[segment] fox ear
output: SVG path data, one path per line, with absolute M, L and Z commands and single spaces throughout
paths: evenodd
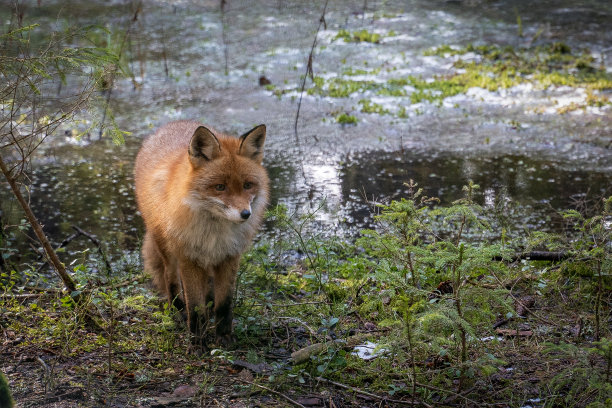
M 259 125 L 241 136 L 240 139 L 241 142 L 239 150 L 239 154 L 249 158 L 258 162 L 261 162 L 263 158 L 263 148 L 266 136 L 266 125 Z
M 189 154 L 192 164 L 197 167 L 201 164 L 203 160 L 208 161 L 212 160 L 220 153 L 220 145 L 218 140 L 214 134 L 207 128 L 203 126 L 199 126 L 195 131 L 191 139 L 189 147 Z

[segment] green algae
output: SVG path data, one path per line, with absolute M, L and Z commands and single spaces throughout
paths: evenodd
M 453 66 L 466 72 L 455 76 L 463 77 L 458 81 L 485 88 L 492 91 L 502 88 L 508 88 L 522 83 L 529 82 L 541 88 L 552 86 L 565 86 L 585 88 L 591 90 L 601 90 L 612 89 L 612 75 L 608 73 L 601 66 L 597 66 L 597 62 L 587 49 L 574 53 L 568 45 L 560 42 L 524 48 L 519 47 L 488 45 L 475 46 L 471 44 L 459 49 L 445 45 L 425 52 L 424 55 L 433 55 L 442 57 L 453 56 L 462 56 L 469 53 L 477 54 L 479 60 L 467 62 L 459 58 Z
M 381 35 L 376 33 L 372 33 L 364 29 L 362 30 L 350 32 L 347 30 L 342 29 L 338 33 L 334 38 L 334 40 L 338 39 L 342 39 L 346 42 L 358 42 L 379 43 L 382 37 Z
M 354 116 L 343 112 L 336 116 L 336 122 L 344 125 L 351 124 L 356 124 L 359 120 Z
M 370 100 L 366 99 L 362 99 L 358 102 L 360 106 L 361 104 L 361 112 L 368 113 L 373 113 L 383 115 L 391 113 L 381 105 L 370 101 Z
M 317 77 L 313 78 L 313 86 L 307 90 L 308 94 L 337 98 L 346 98 L 352 95 L 373 93 L 377 95 L 408 98 L 411 104 L 416 104 L 426 102 L 438 105 L 446 98 L 465 93 L 471 88 L 481 88 L 493 92 L 523 84 L 531 84 L 537 89 L 545 89 L 549 87 L 567 86 L 574 88 L 584 88 L 587 92 L 587 100 L 558 109 L 559 114 L 590 106 L 599 107 L 611 104 L 609 98 L 600 92 L 612 89 L 612 78 L 587 50 L 575 52 L 563 42 L 525 48 L 506 46 L 469 44 L 462 48 L 445 45 L 424 52 L 423 54 L 445 58 L 452 56 L 457 59 L 453 64 L 454 72 L 444 75 L 437 75 L 430 78 L 424 78 L 410 75 L 378 81 L 351 78 L 357 75 L 379 75 L 382 68 L 361 69 L 350 66 L 344 68 L 341 76 L 328 78 Z M 360 99 L 361 113 L 390 114 L 389 110 L 366 99 Z M 407 116 L 405 106 L 402 111 L 395 115 L 401 118 Z M 341 31 L 343 38 L 350 33 L 350 38 L 355 38 L 352 33 Z M 364 33 L 357 38 L 368 38 Z
M 358 81 L 337 77 L 331 78 L 327 80 L 321 77 L 314 77 L 313 82 L 313 86 L 306 91 L 310 95 L 316 95 L 327 96 L 335 98 L 344 98 L 349 96 L 354 93 L 362 93 L 370 90 L 374 90 L 377 88 L 377 84 L 372 81 Z

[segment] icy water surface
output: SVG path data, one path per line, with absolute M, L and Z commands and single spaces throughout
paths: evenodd
M 259 122 L 269 126 L 265 162 L 271 176 L 273 203 L 284 203 L 292 211 L 306 211 L 324 204 L 317 214 L 318 226 L 328 232 L 346 236 L 371 223 L 370 201 L 386 201 L 406 195 L 404 183 L 412 178 L 445 205 L 460 197 L 461 188 L 470 178 L 482 186 L 478 200 L 493 213 L 510 206 L 505 215 L 517 231 L 562 229 L 556 210 L 571 207 L 612 193 L 612 111 L 609 107 L 590 107 L 565 114 L 556 113 L 558 108 L 586 100 L 585 90 L 564 87 L 540 89 L 525 85 L 493 93 L 477 88 L 438 103 L 412 103 L 408 96 L 379 95 L 364 89 L 339 98 L 304 92 L 297 136 L 293 130 L 301 78 L 325 2 L 275 1 L 230 1 L 221 15 L 218 1 L 145 2 L 136 22 L 130 22 L 134 13 L 131 2 L 32 1 L 24 11 L 24 24 L 39 22 L 44 29 L 60 28 L 68 22 L 104 24 L 117 39 L 129 26 L 132 33 L 127 52 L 132 78 L 118 79 L 110 102 L 118 126 L 133 133 L 122 147 L 92 138 L 77 141 L 62 133 L 51 138 L 33 165 L 31 201 L 51 237 L 58 242 L 71 233 L 74 224 L 106 240 L 115 254 L 138 248 L 143 229 L 133 199 L 132 162 L 142 138 L 166 121 L 188 118 L 200 120 L 218 129 L 239 135 Z M 330 1 L 316 43 L 313 65 L 314 75 L 326 80 L 337 78 L 378 82 L 410 75 L 428 79 L 451 72 L 453 59 L 424 55 L 424 51 L 444 45 L 461 47 L 469 43 L 519 46 L 562 41 L 574 49 L 588 48 L 600 66 L 612 73 L 612 12 L 607 1 L 465 1 L 461 2 L 416 0 L 375 2 L 351 1 Z M 379 43 L 348 43 L 336 38 L 340 30 L 364 30 L 382 35 Z M 18 212 L 3 183 L 0 195 L 5 218 L 16 223 Z M 382 105 L 388 114 L 361 113 L 360 101 L 364 99 Z M 342 111 L 357 117 L 357 125 L 340 125 L 335 119 Z M 5 25 L 8 21 L 9 2 L 2 1 L 0 15 Z M 522 36 L 518 36 L 517 13 L 522 19 Z M 262 75 L 271 83 L 260 87 Z M 308 78 L 306 90 L 314 86 Z

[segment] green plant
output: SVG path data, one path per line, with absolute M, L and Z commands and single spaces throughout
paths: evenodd
M 372 33 L 364 29 L 362 30 L 352 32 L 352 33 L 347 30 L 342 29 L 338 33 L 333 39 L 342 39 L 346 42 L 360 42 L 379 43 L 381 39 L 381 35 L 376 33 Z
M 585 406 L 591 408 L 608 408 L 612 402 L 612 384 L 610 380 L 610 363 L 612 356 L 609 338 L 595 343 L 595 348 L 582 348 L 576 345 L 568 343 L 561 343 L 557 344 L 547 343 L 544 352 L 550 356 L 554 356 L 567 362 L 566 367 L 556 374 L 549 383 L 552 393 L 545 407 L 562 406 Z M 602 371 L 593 366 L 589 358 L 594 354 L 602 356 L 606 361 L 606 368 Z
M 350 124 L 351 125 L 357 124 L 358 120 L 354 115 L 350 115 L 344 112 L 343 112 L 336 116 L 336 122 L 341 124 L 344 125 Z
M 14 401 L 11 395 L 7 380 L 2 372 L 0 372 L 0 406 L 7 408 L 12 408 L 14 404 Z
M 593 281 L 595 295 L 594 304 L 595 339 L 600 340 L 602 333 L 601 321 L 602 301 L 605 293 L 609 293 L 612 286 L 612 230 L 609 225 L 612 214 L 612 195 L 603 201 L 603 207 L 601 213 L 588 218 L 576 210 L 570 210 L 561 212 L 565 219 L 571 222 L 578 235 L 570 243 L 570 250 L 574 256 L 567 262 L 575 262 L 579 259 L 583 270 L 583 276 Z
M 373 260 L 377 280 L 393 288 L 397 301 L 392 303 L 403 318 L 410 359 L 414 359 L 416 342 L 425 342 L 431 345 L 431 351 L 445 354 L 454 347 L 456 351 L 456 368 L 453 372 L 458 377 L 460 388 L 473 373 L 474 361 L 469 359 L 469 352 L 479 328 L 491 323 L 496 311 L 509 310 L 501 290 L 484 290 L 471 284 L 476 279 L 497 280 L 508 274 L 508 269 L 503 262 L 492 262 L 493 257 L 508 253 L 501 245 L 474 241 L 474 234 L 489 227 L 483 219 L 483 209 L 474 202 L 474 191 L 479 187 L 471 182 L 463 188 L 465 196 L 448 207 L 431 207 L 436 200 L 422 196 L 422 190 L 415 190 L 417 186 L 412 180 L 409 185 L 412 198 L 392 202 L 388 205 L 383 205 L 381 214 L 376 217 L 380 226 L 378 230 L 366 231 L 359 241 L 368 251 Z M 412 378 L 416 377 L 416 369 L 412 363 Z M 449 341 L 449 336 L 455 337 L 456 341 Z
M 359 101 L 359 105 L 361 105 L 361 112 L 368 113 L 375 113 L 381 115 L 389 114 L 389 111 L 386 109 L 381 105 L 370 101 L 370 100 L 366 99 L 362 99 Z

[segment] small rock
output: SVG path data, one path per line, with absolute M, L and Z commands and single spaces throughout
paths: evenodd
M 196 394 L 198 390 L 197 387 L 193 386 L 185 385 L 181 385 L 174 390 L 172 394 L 172 397 L 179 398 L 188 398 L 192 397 Z
M 259 77 L 259 86 L 271 85 L 271 81 L 266 77 L 262 75 L 262 76 Z

